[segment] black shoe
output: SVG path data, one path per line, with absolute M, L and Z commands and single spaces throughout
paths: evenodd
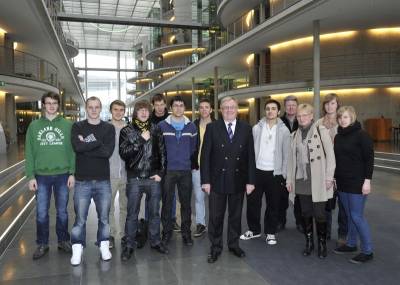
M 348 261 L 355 264 L 361 264 L 372 260 L 373 258 L 373 253 L 368 254 L 362 253 L 359 254 L 353 258 Z
M 206 226 L 205 226 L 201 224 L 197 224 L 195 234 L 194 232 L 194 237 L 201 237 L 206 231 Z
M 122 248 L 126 247 L 127 241 L 127 237 L 125 236 L 121 238 L 121 248 Z
M 237 247 L 233 248 L 229 248 L 229 251 L 235 255 L 236 256 L 240 258 L 241 258 L 245 257 L 245 253 L 240 247 Z
M 173 224 L 173 231 L 175 232 L 179 232 L 177 233 L 181 232 L 181 228 L 174 219 Z
M 70 241 L 60 241 L 58 244 L 58 249 L 66 253 L 72 253 L 72 247 Z
M 193 241 L 191 237 L 189 236 L 183 236 L 182 238 L 184 245 L 188 246 L 192 246 L 193 245 Z
M 49 246 L 47 245 L 39 245 L 35 251 L 33 255 L 33 260 L 35 260 L 39 259 L 48 253 L 49 249 Z
M 151 246 L 151 248 L 162 254 L 168 254 L 169 252 L 166 246 L 162 243 L 159 244 L 154 246 Z
M 216 262 L 220 254 L 221 253 L 217 251 L 213 251 L 213 249 L 209 254 L 207 260 L 208 263 L 212 263 Z
M 135 250 L 131 247 L 125 247 L 122 252 L 121 255 L 121 260 L 124 261 L 128 261 L 131 257 L 134 251 Z
M 113 236 L 110 235 L 109 240 L 109 247 L 110 249 L 114 248 L 115 244 L 115 240 Z
M 343 254 L 352 253 L 357 251 L 357 247 L 356 246 L 352 247 L 347 245 L 344 245 L 340 246 L 334 249 L 333 252 L 336 254 L 341 254 L 339 255 Z

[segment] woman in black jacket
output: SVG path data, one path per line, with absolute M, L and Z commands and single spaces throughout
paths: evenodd
M 334 146 L 336 161 L 336 167 L 335 176 L 340 199 L 342 201 L 348 220 L 348 234 L 346 244 L 335 249 L 334 252 L 338 254 L 351 253 L 357 251 L 357 236 L 360 236 L 361 246 L 361 253 L 349 260 L 350 262 L 358 264 L 372 260 L 373 256 L 373 251 L 370 231 L 369 226 L 364 216 L 364 209 L 368 194 L 371 192 L 371 181 L 373 170 L 374 157 L 373 142 L 367 133 L 361 129 L 361 124 L 356 119 L 356 114 L 354 108 L 350 106 L 343 106 L 338 111 L 337 117 L 339 125 L 338 129 L 338 133 L 335 138 Z

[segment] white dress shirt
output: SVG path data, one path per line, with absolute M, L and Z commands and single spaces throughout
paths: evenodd
M 224 121 L 226 128 L 226 129 L 228 133 L 228 128 L 229 128 L 228 124 L 231 123 L 232 123 L 231 127 L 233 135 L 235 134 L 235 129 L 237 120 L 235 119 L 234 121 L 230 122 Z

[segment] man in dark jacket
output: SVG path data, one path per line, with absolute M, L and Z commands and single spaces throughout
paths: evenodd
M 211 251 L 208 257 L 208 262 L 212 263 L 216 261 L 222 250 L 223 244 L 222 240 L 223 236 L 224 216 L 228 202 L 228 248 L 236 257 L 244 257 L 245 253 L 239 246 L 239 239 L 241 228 L 241 218 L 244 193 L 250 194 L 254 190 L 255 178 L 255 159 L 253 138 L 251 127 L 246 123 L 237 119 L 238 109 L 238 104 L 236 100 L 230 97 L 225 97 L 221 102 L 222 119 L 207 125 L 202 149 L 200 169 L 202 186 L 203 190 L 209 194 L 209 236 L 211 243 Z
M 197 131 L 195 126 L 188 118 L 184 116 L 185 104 L 183 98 L 179 96 L 175 96 L 171 101 L 172 114 L 158 125 L 162 131 L 165 143 L 167 156 L 167 169 L 164 181 L 162 203 L 163 242 L 168 243 L 171 238 L 173 227 L 171 216 L 171 210 L 175 192 L 175 186 L 178 190 L 179 199 L 181 206 L 181 219 L 182 239 L 184 244 L 189 246 L 193 245 L 193 241 L 191 237 L 191 202 L 192 186 L 191 163 L 191 158 L 196 149 L 197 137 Z
M 151 247 L 159 252 L 164 254 L 168 252 L 165 246 L 161 243 L 160 234 L 160 225 L 159 206 L 161 195 L 161 189 L 160 182 L 164 173 L 165 165 L 165 152 L 164 143 L 160 129 L 157 125 L 151 123 L 149 119 L 151 104 L 146 101 L 140 101 L 135 104 L 132 124 L 122 129 L 120 134 L 119 149 L 120 156 L 125 162 L 127 170 L 128 183 L 126 191 L 128 202 L 127 217 L 125 227 L 125 232 L 123 250 L 121 254 L 121 259 L 125 261 L 129 260 L 134 252 L 135 244 L 135 239 L 138 227 L 138 216 L 142 196 L 145 192 L 148 201 L 149 219 L 149 230 Z
M 293 95 L 285 96 L 284 102 L 285 112 L 282 116 L 281 119 L 289 130 L 291 134 L 298 129 L 298 124 L 296 116 L 297 112 L 298 101 L 297 97 Z M 281 196 L 279 216 L 278 231 L 284 229 L 286 224 L 286 212 L 289 206 L 288 193 L 287 191 L 282 191 Z M 298 196 L 295 196 L 294 203 L 294 213 L 296 224 L 297 229 L 301 232 L 303 232 L 301 208 Z

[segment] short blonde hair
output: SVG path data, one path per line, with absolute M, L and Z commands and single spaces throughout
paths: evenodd
M 304 112 L 311 114 L 312 114 L 314 113 L 314 109 L 312 105 L 305 103 L 301 104 L 300 104 L 297 109 L 297 114 L 303 111 Z
M 340 107 L 337 113 L 337 119 L 341 118 L 344 113 L 347 112 L 349 115 L 351 119 L 351 126 L 356 121 L 357 115 L 356 117 L 356 112 L 353 106 L 343 106 L 341 107 Z
M 236 99 L 232 97 L 229 96 L 222 98 L 220 102 L 220 107 L 222 107 L 222 105 L 226 102 L 230 101 L 234 101 L 236 104 L 236 106 L 238 106 L 238 102 L 237 99 Z

